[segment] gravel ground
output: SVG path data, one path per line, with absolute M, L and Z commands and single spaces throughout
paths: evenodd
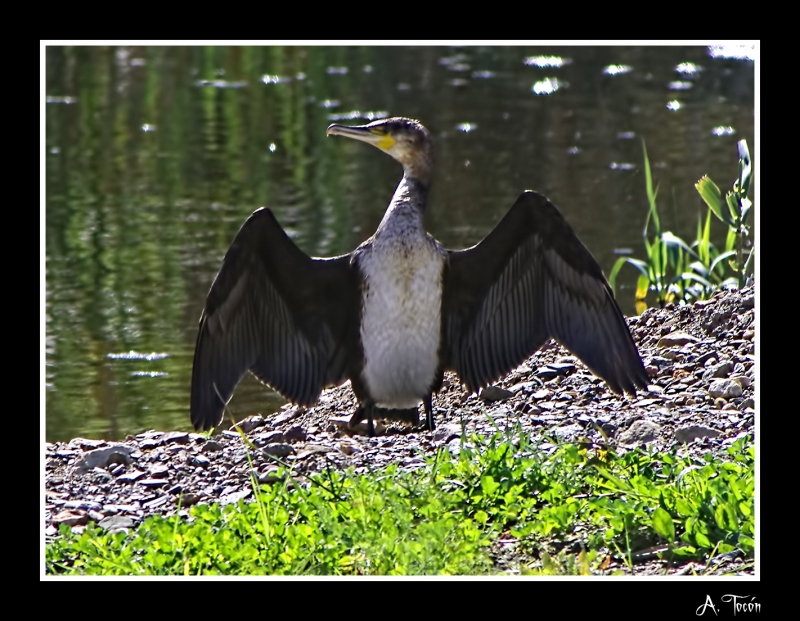
M 462 428 L 487 436 L 517 424 L 535 441 L 548 434 L 569 442 L 604 442 L 599 426 L 617 451 L 648 444 L 665 451 L 685 442 L 685 452 L 724 454 L 725 448 L 744 435 L 754 436 L 755 402 L 754 290 L 751 286 L 740 291 L 720 291 L 710 300 L 689 305 L 646 310 L 641 316 L 627 319 L 653 384 L 635 398 L 617 396 L 563 348 L 551 342 L 500 382 L 478 395 L 467 395 L 454 376 L 447 375 L 441 392 L 434 399 L 437 428 L 433 433 L 416 429 L 405 420 L 416 418 L 416 412 L 388 411 L 386 421 L 376 423 L 378 437 L 366 438 L 366 422 L 352 434 L 345 425 L 355 408 L 355 398 L 348 384 L 325 391 L 316 407 L 306 409 L 288 405 L 276 414 L 251 416 L 240 423 L 252 442 L 263 451 L 252 452 L 252 464 L 260 483 L 274 482 L 277 466 L 264 452 L 291 463 L 298 479 L 325 469 L 354 467 L 358 473 L 393 463 L 412 469 L 424 466 L 426 457 L 443 445 L 457 452 Z M 250 466 L 243 443 L 236 431 L 226 430 L 209 440 L 197 433 L 149 431 L 116 443 L 78 438 L 66 443 L 46 443 L 45 535 L 54 536 L 61 522 L 78 529 L 93 521 L 108 529 L 131 528 L 152 514 L 174 515 L 182 493 L 182 512 L 195 503 L 232 502 L 251 497 Z M 633 568 L 636 574 L 665 573 L 663 561 L 643 559 Z M 736 572 L 743 559 L 725 555 L 712 561 L 719 572 Z M 669 573 L 692 573 L 692 563 L 671 569 Z M 500 566 L 506 565 L 501 541 L 496 555 Z M 752 567 L 740 573 L 753 574 Z

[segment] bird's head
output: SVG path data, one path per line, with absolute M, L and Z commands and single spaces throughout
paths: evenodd
M 362 141 L 377 147 L 390 155 L 402 165 L 406 176 L 417 179 L 427 185 L 429 184 L 433 157 L 432 139 L 427 129 L 420 122 L 407 118 L 396 117 L 375 121 L 366 125 L 352 127 L 336 124 L 329 125 L 327 134 L 347 137 Z

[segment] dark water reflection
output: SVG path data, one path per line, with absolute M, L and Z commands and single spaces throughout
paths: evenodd
M 187 429 L 190 374 L 197 323 L 208 288 L 237 229 L 256 207 L 268 205 L 299 245 L 310 254 L 326 256 L 348 252 L 374 231 L 402 172 L 393 160 L 360 143 L 325 138 L 325 128 L 333 121 L 356 124 L 388 114 L 418 117 L 435 135 L 437 166 L 426 225 L 448 247 L 472 246 L 489 232 L 524 188 L 536 189 L 553 199 L 608 273 L 621 247 L 643 256 L 641 232 L 646 212 L 641 141 L 645 140 L 658 184 L 663 226 L 691 238 L 703 208 L 692 184 L 705 173 L 727 188 L 736 173 L 736 141 L 745 138 L 754 152 L 754 64 L 751 60 L 711 56 L 707 47 L 616 47 L 132 47 L 49 47 L 46 54 L 46 434 L 49 441 L 78 436 L 116 438 L 148 428 Z M 230 406 L 237 415 L 271 411 L 283 402 L 249 377 L 241 384 Z M 623 278 L 618 296 L 625 313 L 633 314 L 633 273 Z

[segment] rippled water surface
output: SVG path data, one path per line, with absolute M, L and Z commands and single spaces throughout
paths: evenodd
M 46 439 L 85 437 L 117 438 L 149 428 L 188 429 L 189 384 L 197 324 L 208 289 L 238 228 L 255 208 L 268 205 L 296 242 L 311 255 L 328 256 L 349 252 L 374 231 L 402 173 L 398 163 L 365 144 L 326 137 L 325 128 L 332 122 L 359 124 L 388 115 L 420 119 L 434 134 L 437 164 L 426 220 L 428 230 L 450 248 L 474 245 L 492 229 L 523 189 L 536 189 L 559 206 L 607 274 L 620 250 L 643 256 L 641 233 L 646 212 L 641 143 L 645 141 L 659 191 L 662 226 L 691 239 L 704 208 L 692 185 L 705 173 L 727 189 L 737 173 L 736 141 L 746 138 L 754 155 L 754 48 L 664 47 L 301 47 L 292 47 L 48 47 L 46 51 L 45 147 Z M 284 401 L 249 377 L 238 387 L 230 406 L 237 416 L 274 411 Z M 633 314 L 634 273 L 623 276 L 617 295 L 626 314 Z

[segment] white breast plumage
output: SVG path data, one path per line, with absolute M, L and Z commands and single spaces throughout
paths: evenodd
M 364 356 L 363 378 L 370 396 L 380 406 L 394 408 L 408 408 L 416 406 L 430 392 L 437 369 L 441 331 L 442 276 L 445 254 L 434 238 L 425 235 L 418 237 L 393 237 L 375 240 L 359 257 L 359 266 L 365 280 L 360 333 Z

